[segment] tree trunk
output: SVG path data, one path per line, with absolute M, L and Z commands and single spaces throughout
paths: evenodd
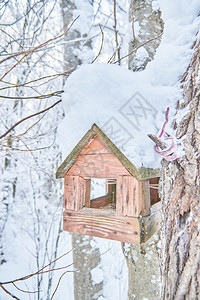
M 100 262 L 100 253 L 98 249 L 91 247 L 93 238 L 88 236 L 72 233 L 72 238 L 73 260 L 75 264 L 76 272 L 74 272 L 74 300 L 85 300 L 98 299 L 102 295 L 103 291 L 103 283 L 101 282 L 97 284 L 92 281 L 91 273 L 90 271 L 96 267 Z M 83 52 L 83 47 L 87 47 L 91 50 L 93 46 L 89 42 L 85 45 L 80 41 L 75 40 L 79 38 L 87 36 L 87 32 L 80 32 L 73 26 L 70 30 L 65 37 L 64 56 L 64 71 L 69 71 L 75 69 L 78 65 L 82 65 L 84 57 L 81 53 Z M 75 1 L 71 0 L 62 0 L 61 5 L 63 21 L 64 31 L 73 19 L 74 21 L 74 11 L 76 7 Z M 73 40 L 76 42 L 74 42 L 66 43 Z M 84 9 L 81 13 L 84 14 Z
M 194 53 L 190 64 L 182 79 L 184 96 L 184 101 L 177 102 L 177 121 L 175 120 L 173 124 L 176 134 L 177 139 L 181 139 L 184 145 L 185 153 L 183 157 L 178 159 L 174 163 L 163 162 L 163 176 L 162 180 L 163 186 L 163 208 L 162 253 L 162 299 L 200 299 L 200 236 L 199 232 L 200 228 L 200 154 L 200 108 L 199 97 L 200 55 L 199 50 L 200 42 L 197 42 L 194 49 Z M 181 115 L 186 112 L 181 122 L 178 123 L 178 116 Z
M 145 243 L 141 245 L 135 245 L 131 244 L 123 243 L 123 251 L 126 258 L 127 262 L 129 277 L 129 285 L 128 298 L 129 300 L 142 299 L 160 300 L 160 277 L 159 254 L 159 244 L 160 238 L 159 233 L 156 233 Z
M 152 9 L 152 0 L 131 0 L 130 11 L 130 20 L 132 24 L 132 40 L 129 45 L 129 51 L 131 54 L 129 58 L 128 66 L 130 70 L 135 71 L 143 70 L 146 66 L 154 57 L 156 50 L 160 43 L 161 39 L 161 34 L 164 28 L 164 24 L 162 19 L 160 10 L 156 11 Z M 133 50 L 138 47 L 139 47 L 137 51 Z M 143 45 L 142 48 L 138 46 Z
M 75 268 L 78 269 L 74 274 L 74 300 L 84 300 L 99 299 L 100 296 L 103 296 L 103 281 L 98 284 L 92 281 L 91 270 L 98 266 L 100 262 L 100 256 L 99 249 L 92 248 L 92 243 L 93 237 L 82 235 L 77 234 L 73 233 L 72 236 L 73 260 L 75 263 Z M 81 262 L 77 264 L 76 262 Z
M 130 300 L 139 299 L 160 300 L 160 263 L 159 256 L 160 236 L 158 232 L 152 236 L 150 240 L 143 244 L 139 245 L 123 244 L 123 251 L 127 262 L 129 277 L 129 282 L 128 299 Z M 130 52 L 140 45 L 151 39 L 152 39 L 161 34 L 163 27 L 163 22 L 160 16 L 160 11 L 153 11 L 152 6 L 152 0 L 132 1 L 130 7 L 130 14 L 132 25 L 133 39 L 130 43 Z M 143 56 L 143 60 L 139 55 L 139 52 L 133 52 L 129 57 L 129 69 L 133 71 L 143 70 L 146 66 L 153 58 L 161 40 L 161 35 L 160 38 L 151 41 L 139 49 L 147 54 Z M 138 32 L 134 31 L 134 25 L 138 24 Z

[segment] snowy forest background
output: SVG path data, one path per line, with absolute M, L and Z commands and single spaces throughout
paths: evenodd
M 48 272 L 39 274 L 17 283 L 17 288 L 11 284 L 4 287 L 20 299 L 69 299 L 97 299 L 101 300 L 150 299 L 159 299 L 160 277 L 158 258 L 160 246 L 159 235 L 155 235 L 153 240 L 141 249 L 128 244 L 83 236 L 73 235 L 62 231 L 62 212 L 63 190 L 62 182 L 55 179 L 56 170 L 63 159 L 60 146 L 61 140 L 57 136 L 57 130 L 60 122 L 67 117 L 66 105 L 58 101 L 65 98 L 64 87 L 69 75 L 80 65 L 97 64 L 114 64 L 134 72 L 142 72 L 153 61 L 166 30 L 165 48 L 159 53 L 160 57 L 156 63 L 154 80 L 152 85 L 170 87 L 169 102 L 175 109 L 176 100 L 181 94 L 177 86 L 192 56 L 192 45 L 199 27 L 199 16 L 200 6 L 198 1 L 134 0 L 48 0 L 44 1 L 28 0 L 6 0 L 0 2 L 1 43 L 0 48 L 1 57 L 0 66 L 1 76 L 0 95 L 1 174 L 0 187 L 0 281 L 5 282 L 33 273 L 47 265 Z M 153 289 L 152 295 L 144 296 L 138 287 L 133 274 L 141 255 L 145 256 L 143 268 L 137 275 L 141 277 L 144 270 L 154 263 L 154 268 L 149 270 L 151 278 L 147 280 Z M 169 75 L 162 75 L 160 64 L 167 52 L 170 56 L 165 65 L 165 72 L 169 69 Z M 38 112 L 42 113 L 28 119 L 9 131 L 10 128 L 20 120 Z M 1 288 L 0 299 L 12 299 Z M 158 124 L 163 118 L 165 103 L 158 119 Z M 73 263 L 84 259 L 90 260 L 73 265 Z M 152 71 L 148 71 L 145 78 L 152 75 Z M 95 76 L 96 68 L 89 77 Z M 136 295 L 141 292 L 141 299 Z M 60 282 L 59 277 L 64 274 Z M 74 273 L 75 269 L 81 269 Z

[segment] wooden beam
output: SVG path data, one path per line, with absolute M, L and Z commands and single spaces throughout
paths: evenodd
M 93 236 L 130 243 L 139 244 L 140 242 L 140 226 L 138 218 L 122 217 L 118 217 L 112 212 L 103 210 L 83 208 L 81 211 L 77 212 L 69 210 L 65 210 L 63 216 L 63 229 L 70 232 L 74 232 L 80 234 L 88 235 Z
M 141 218 L 139 219 L 141 228 L 141 243 L 145 243 L 152 235 L 160 230 L 161 226 L 161 201 L 152 206 L 151 211 L 151 215 L 146 217 Z
M 112 204 L 112 195 L 113 197 L 112 193 L 93 199 L 90 200 L 90 208 L 95 208 L 99 209 L 104 207 L 110 204 Z

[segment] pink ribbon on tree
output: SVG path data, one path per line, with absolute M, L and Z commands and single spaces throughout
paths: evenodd
M 176 141 L 174 137 L 167 134 L 168 136 L 163 139 L 168 142 L 169 146 L 163 150 L 161 149 L 156 145 L 154 147 L 155 152 L 159 154 L 165 159 L 168 161 L 173 161 L 180 157 L 180 155 L 176 152 L 178 147 Z M 165 121 L 162 127 L 161 134 L 160 132 L 159 137 L 160 139 L 163 135 L 165 131 L 165 127 L 168 122 L 169 111 L 169 107 L 168 106 L 165 116 Z M 170 145 L 169 143 L 170 141 Z

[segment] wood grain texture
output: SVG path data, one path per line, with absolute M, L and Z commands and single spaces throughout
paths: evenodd
M 141 231 L 141 243 L 143 243 L 147 242 L 152 235 L 160 230 L 161 226 L 161 201 L 152 206 L 151 214 L 148 216 L 141 218 L 140 217 Z
M 85 179 L 85 207 L 88 207 L 89 209 L 90 205 L 90 198 L 91 184 L 91 179 Z
M 140 226 L 138 218 L 123 217 L 117 217 L 113 211 L 109 212 L 110 211 L 102 212 L 100 210 L 94 209 L 89 209 L 85 208 L 78 212 L 69 210 L 65 210 L 63 216 L 63 229 L 67 231 L 72 232 L 109 239 L 132 243 L 136 244 L 140 244 Z
M 81 154 L 78 158 L 74 165 L 72 166 L 68 172 L 68 175 L 77 176 L 96 178 L 116 178 L 116 176 L 121 175 L 130 175 L 130 174 L 122 164 L 115 156 L 114 154 L 110 153 L 102 153 L 102 152 L 99 154 L 94 153 L 92 154 Z M 87 148 L 85 151 L 89 151 Z M 101 151 L 103 151 L 102 148 Z
M 90 155 L 94 154 L 111 153 L 111 152 L 107 146 L 106 148 L 106 146 L 101 140 L 98 136 L 94 138 L 87 146 L 87 147 L 82 150 L 80 154 L 85 155 L 91 154 Z
M 65 177 L 64 184 L 64 208 L 74 210 L 80 210 L 85 204 L 85 180 L 82 178 L 78 176 L 70 176 L 66 175 Z
M 150 199 L 150 193 L 149 180 L 140 180 L 142 181 L 138 181 L 139 189 L 139 201 L 137 201 L 138 205 L 138 210 L 140 215 L 142 216 L 146 216 L 150 215 L 150 210 L 151 206 Z
M 118 176 L 117 179 L 117 190 L 116 211 L 118 216 L 127 216 L 138 217 L 139 215 L 144 216 L 149 215 L 150 213 L 150 202 L 149 187 L 148 180 L 140 181 L 131 176 Z
M 90 204 L 90 208 L 95 208 L 99 209 L 104 207 L 110 204 L 112 204 L 112 196 L 114 195 L 110 194 L 106 194 L 108 195 L 103 196 L 93 199 L 91 199 Z
M 173 124 L 176 129 L 176 136 L 178 143 L 183 140 L 184 152 L 184 156 L 171 163 L 163 160 L 162 177 L 162 199 L 163 209 L 162 232 L 162 241 L 161 254 L 162 262 L 161 266 L 162 276 L 162 291 L 161 298 L 164 300 L 174 299 L 195 300 L 200 299 L 200 201 L 200 105 L 199 81 L 200 75 L 200 42 L 198 38 L 193 47 L 193 54 L 191 62 L 186 71 L 182 79 L 183 89 L 183 97 L 176 104 L 177 110 L 175 114 Z M 183 115 L 183 109 L 188 112 Z M 181 121 L 177 116 L 183 116 Z

